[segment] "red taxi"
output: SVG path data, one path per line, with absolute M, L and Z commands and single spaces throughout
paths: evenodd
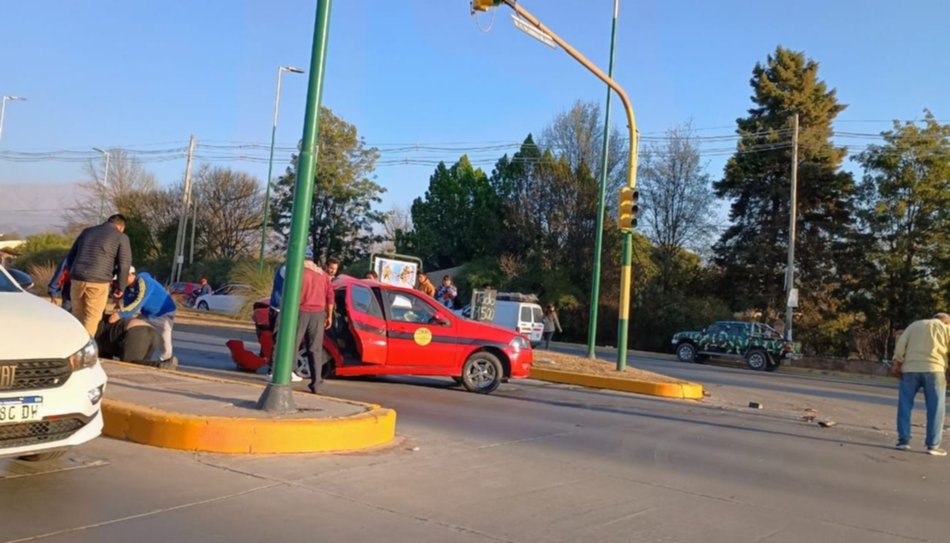
M 326 333 L 323 344 L 326 376 L 389 375 L 418 375 L 451 377 L 471 392 L 491 393 L 507 378 L 524 378 L 529 376 L 533 356 L 530 343 L 524 336 L 494 325 L 480 323 L 457 316 L 431 298 L 418 291 L 342 275 L 334 281 L 336 302 L 334 324 Z M 254 318 L 261 346 L 260 358 L 245 350 L 241 341 L 233 340 L 227 342 L 235 362 L 244 369 L 255 369 L 264 363 L 273 347 L 273 337 L 268 321 L 268 306 L 266 300 L 255 304 Z M 305 358 L 298 355 L 294 371 L 304 377 L 308 371 Z

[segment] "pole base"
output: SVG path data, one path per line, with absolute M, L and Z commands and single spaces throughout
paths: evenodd
M 293 388 L 288 384 L 284 384 L 268 383 L 257 404 L 257 409 L 275 413 L 289 413 L 297 411 L 293 396 Z

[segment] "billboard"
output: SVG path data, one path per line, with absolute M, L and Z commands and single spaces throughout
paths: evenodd
M 379 257 L 375 257 L 374 268 L 380 282 L 401 287 L 412 288 L 416 285 L 416 280 L 419 267 L 418 263 L 388 258 Z

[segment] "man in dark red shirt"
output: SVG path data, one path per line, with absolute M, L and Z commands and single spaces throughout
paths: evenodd
M 315 395 L 322 381 L 323 353 L 322 346 L 325 328 L 332 326 L 334 298 L 330 275 L 313 262 L 313 252 L 308 249 L 305 255 L 296 339 L 297 346 L 306 338 L 305 349 L 307 355 L 311 381 L 307 388 Z M 278 316 L 275 325 L 275 338 L 280 325 L 280 317 Z

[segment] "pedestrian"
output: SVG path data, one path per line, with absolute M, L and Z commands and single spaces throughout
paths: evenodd
M 198 294 L 197 296 L 201 296 L 203 295 L 210 294 L 214 291 L 206 278 L 201 278 L 199 282 L 199 286 L 197 290 Z
M 917 392 L 923 388 L 927 413 L 926 437 L 925 444 L 928 454 L 936 456 L 946 456 L 947 452 L 941 447 L 945 410 L 947 358 L 950 347 L 950 315 L 940 312 L 932 318 L 915 321 L 905 329 L 898 339 L 893 357 L 895 372 L 900 378 L 897 422 L 898 438 L 897 449 L 906 450 L 910 449 L 911 429 L 911 415 Z
M 549 303 L 545 309 L 542 319 L 543 327 L 543 334 L 544 348 L 549 351 L 550 342 L 555 332 L 563 333 L 554 304 Z
M 273 357 L 276 350 L 276 329 L 283 299 L 283 289 L 286 276 L 286 263 L 281 265 L 275 273 L 272 285 L 272 289 L 269 301 L 268 315 L 269 323 L 269 328 L 271 332 L 275 347 L 271 352 L 268 362 L 268 375 L 272 376 L 273 370 Z M 313 260 L 313 251 L 308 247 L 305 252 L 305 260 Z M 292 382 L 299 382 L 304 379 L 292 371 L 291 376 Z
M 148 323 L 162 336 L 162 349 L 160 355 L 160 361 L 173 361 L 174 357 L 173 353 L 172 336 L 175 312 L 177 307 L 173 299 L 158 281 L 146 272 L 137 273 L 135 267 L 131 266 L 127 278 L 127 284 L 121 304 L 117 304 L 116 310 L 109 319 L 110 323 L 114 323 L 121 319 L 130 319 L 134 317 L 139 317 Z M 172 363 L 177 366 L 177 361 Z
M 99 349 L 99 357 L 104 358 L 113 358 L 123 361 L 146 365 L 163 369 L 176 369 L 178 364 L 177 358 L 173 357 L 169 360 L 159 360 L 154 355 L 162 350 L 162 339 L 158 332 L 146 321 L 139 319 L 120 319 L 114 322 L 105 319 L 100 322 L 95 338 Z
M 107 305 L 110 295 L 117 300 L 123 296 L 123 287 L 111 284 L 113 277 L 126 278 L 132 261 L 129 239 L 125 234 L 126 220 L 120 213 L 109 217 L 106 223 L 84 229 L 74 242 L 67 256 L 65 268 L 69 272 L 70 284 L 70 299 L 72 303 L 72 312 L 83 325 L 90 336 L 94 336 Z
M 436 289 L 435 285 L 431 281 L 428 277 L 427 274 L 420 270 L 417 274 L 417 281 L 418 285 L 414 288 L 430 297 L 435 297 Z
M 378 276 L 376 272 L 374 271 L 369 271 L 366 275 L 365 277 L 367 280 L 378 281 Z
M 450 309 L 454 307 L 454 302 L 457 296 L 458 292 L 456 287 L 453 283 L 452 276 L 447 275 L 442 278 L 442 283 L 436 290 L 435 298 L 441 304 Z
M 301 285 L 301 293 L 295 345 L 299 345 L 305 340 L 304 349 L 307 356 L 310 378 L 308 389 L 316 395 L 322 382 L 324 330 L 332 326 L 334 298 L 331 276 L 313 262 L 313 252 L 308 250 L 305 255 L 305 259 Z M 280 327 L 280 315 L 278 315 L 275 328 L 275 335 Z
M 340 264 L 340 260 L 334 257 L 329 257 L 327 260 L 326 271 L 331 281 L 336 277 L 339 270 Z
M 52 276 L 48 286 L 48 292 L 51 302 L 55 303 L 55 298 L 60 296 L 61 300 L 60 306 L 66 311 L 71 312 L 72 306 L 70 299 L 70 292 L 71 284 L 69 280 L 69 272 L 66 267 L 67 259 L 63 258 Z

